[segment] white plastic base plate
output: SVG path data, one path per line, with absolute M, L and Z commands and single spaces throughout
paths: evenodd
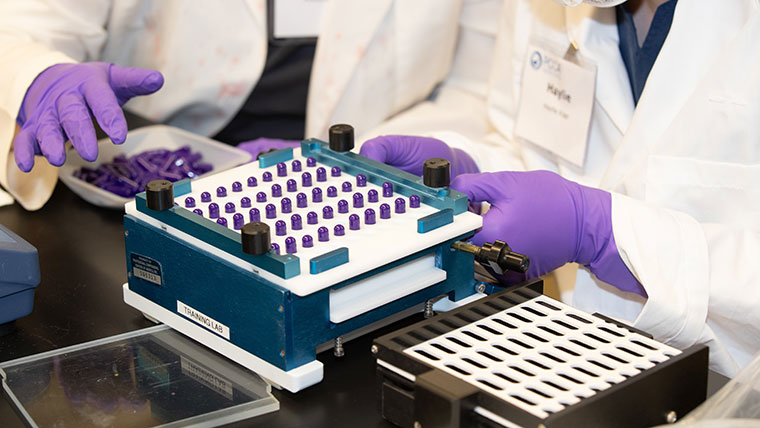
M 262 377 L 291 392 L 297 392 L 322 380 L 323 376 L 323 364 L 317 360 L 308 363 L 297 368 L 285 371 L 242 349 L 211 332 L 130 290 L 126 282 L 123 286 L 124 301 L 131 306 L 150 316 L 163 322 L 183 334 L 203 344 L 260 375 Z

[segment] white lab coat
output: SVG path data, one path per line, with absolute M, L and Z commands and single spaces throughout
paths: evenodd
M 522 169 L 548 169 L 574 180 L 613 191 L 612 210 L 614 235 L 622 258 L 644 286 L 649 296 L 647 300 L 597 281 L 585 268 L 578 271 L 573 300 L 575 307 L 628 320 L 666 343 L 682 348 L 698 343 L 710 344 L 711 367 L 731 376 L 760 349 L 760 244 L 760 74 L 760 8 L 758 0 L 734 0 L 726 2 L 681 0 L 677 5 L 670 33 L 655 63 L 635 111 L 627 74 L 618 49 L 618 35 L 614 9 L 602 9 L 584 5 L 570 9 L 546 0 L 504 0 L 498 24 L 486 13 L 480 22 L 469 24 L 477 35 L 491 35 L 493 51 L 487 88 L 478 88 L 478 77 L 470 73 L 469 85 L 462 85 L 462 73 L 448 78 L 441 90 L 444 100 L 424 103 L 383 125 L 378 133 L 401 130 L 441 136 L 454 145 L 469 148 L 483 170 Z M 597 64 L 596 90 L 586 160 L 581 169 L 514 137 L 514 121 L 519 103 L 521 78 L 528 42 L 537 38 L 566 50 L 572 38 L 579 46 L 579 53 Z M 450 110 L 464 101 L 474 104 L 470 119 L 461 118 L 453 125 L 447 124 Z M 487 125 L 478 117 L 486 109 Z M 453 66 L 456 71 L 460 55 L 457 51 Z M 453 100 L 450 93 L 467 92 Z
M 17 114 L 26 90 L 37 75 L 51 65 L 62 62 L 105 61 L 120 65 L 156 69 L 164 73 L 165 85 L 157 94 L 133 99 L 125 107 L 150 119 L 206 135 L 214 135 L 234 116 L 255 85 L 263 69 L 267 45 L 266 0 L 211 2 L 200 0 L 120 0 L 83 2 L 79 0 L 3 0 L 0 4 L 0 170 L 0 184 L 28 210 L 38 209 L 48 200 L 57 179 L 57 170 L 38 158 L 31 174 L 21 173 L 16 166 L 10 149 Z M 324 11 L 316 54 L 307 112 L 309 136 L 325 138 L 330 124 L 340 121 L 351 123 L 361 132 L 422 99 L 445 77 L 453 54 L 460 0 L 375 0 L 369 1 L 329 0 Z M 11 198 L 0 191 L 0 205 Z

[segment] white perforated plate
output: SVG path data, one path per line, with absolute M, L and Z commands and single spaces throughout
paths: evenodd
M 186 233 L 163 224 L 136 210 L 134 201 L 126 205 L 126 212 L 239 266 L 255 273 L 302 296 L 312 293 L 474 230 L 482 226 L 482 217 L 467 211 L 454 217 L 454 222 L 423 234 L 417 233 L 417 219 L 436 212 L 436 208 L 423 204 L 418 208 L 409 207 L 409 198 L 396 193 L 391 197 L 382 197 L 382 187 L 368 182 L 365 187 L 357 187 L 355 176 L 342 172 L 340 177 L 331 177 L 329 168 L 319 163 L 310 168 L 297 148 L 293 156 L 303 164 L 300 172 L 292 172 L 292 160 L 285 162 L 288 168 L 287 176 L 279 177 L 275 166 L 260 169 L 257 161 L 210 176 L 192 181 L 192 193 L 175 198 L 182 207 L 187 197 L 193 197 L 204 218 L 209 219 L 208 206 L 211 201 L 219 204 L 221 216 L 226 218 L 229 229 L 233 230 L 233 213 L 225 213 L 225 203 L 235 203 L 235 212 L 243 214 L 246 224 L 249 220 L 249 208 L 240 207 L 240 200 L 245 196 L 252 200 L 252 208 L 258 208 L 261 214 L 261 221 L 268 224 L 272 232 L 272 242 L 280 245 L 280 254 L 285 254 L 285 237 L 295 237 L 298 249 L 294 255 L 299 257 L 301 274 L 286 280 L 261 270 Z M 345 246 L 349 251 L 349 262 L 319 274 L 310 274 L 310 259 Z M 406 213 L 395 214 L 394 200 L 403 196 L 406 206 Z M 287 223 L 287 234 L 280 236 L 275 235 L 275 223 L 278 219 Z M 348 218 L 351 214 L 360 215 L 360 230 L 350 230 Z M 281 213 L 281 201 L 284 196 L 292 200 L 292 212 L 285 214 Z M 317 230 L 322 225 L 329 229 L 329 242 L 319 242 Z M 296 195 L 302 191 L 308 196 L 308 207 L 297 208 Z M 392 211 L 390 219 L 381 219 L 379 206 L 384 203 L 389 204 Z M 376 224 L 365 224 L 364 212 L 371 207 L 376 215 Z M 302 219 L 302 230 L 292 230 L 291 216 L 298 213 Z M 276 218 L 265 218 L 265 205 L 273 203 L 277 209 Z M 353 193 L 362 193 L 364 201 L 363 208 L 353 208 Z M 317 182 L 316 169 L 321 166 L 327 169 L 327 181 Z M 338 213 L 337 204 L 341 198 L 349 202 L 349 213 Z M 312 187 L 302 187 L 301 175 L 308 171 L 312 178 Z M 312 190 L 315 186 L 322 189 L 322 202 L 313 202 Z M 304 249 L 301 238 L 308 233 L 313 239 L 313 247 Z M 318 224 L 307 224 L 307 214 L 310 210 L 318 214 Z M 333 219 L 324 219 L 322 209 L 328 204 L 333 208 Z M 282 197 L 272 197 L 271 186 L 278 183 L 282 188 Z M 297 180 L 297 190 L 288 193 L 286 183 L 289 178 Z M 345 236 L 335 236 L 333 227 L 341 223 L 345 229 Z M 379 195 L 379 202 L 369 202 L 368 191 L 375 189 Z M 327 197 L 327 186 L 335 186 L 338 190 L 338 197 Z M 251 175 L 259 181 L 256 187 L 247 187 L 247 179 Z M 213 196 L 210 202 L 201 202 L 201 192 L 209 192 Z M 271 182 L 263 182 L 262 175 L 266 170 L 274 175 Z M 216 191 L 219 186 L 224 186 L 228 194 L 224 197 L 218 197 Z M 265 192 L 267 202 L 256 202 L 257 192 Z M 242 192 L 233 192 L 231 186 L 236 181 L 242 184 Z M 347 180 L 351 185 L 351 192 L 343 192 L 341 186 Z
M 404 352 L 416 359 L 442 370 L 482 389 L 540 418 L 544 418 L 644 371 L 682 352 L 544 296 L 540 296 L 407 349 Z

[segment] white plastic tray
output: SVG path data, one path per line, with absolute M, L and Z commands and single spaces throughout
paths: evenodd
M 121 145 L 116 145 L 106 138 L 98 141 L 99 147 L 98 158 L 93 162 L 84 161 L 73 148 L 68 149 L 66 162 L 59 170 L 59 178 L 73 191 L 87 201 L 95 205 L 111 208 L 122 208 L 125 204 L 133 199 L 120 196 L 100 188 L 75 177 L 74 173 L 82 167 L 96 169 L 100 164 L 108 162 L 121 153 L 128 156 L 155 149 L 165 149 L 174 150 L 186 145 L 190 146 L 192 151 L 201 153 L 203 162 L 211 164 L 213 168 L 210 172 L 201 176 L 217 173 L 250 161 L 250 154 L 244 151 L 217 141 L 174 127 L 163 125 L 154 125 L 129 132 L 125 142 Z

